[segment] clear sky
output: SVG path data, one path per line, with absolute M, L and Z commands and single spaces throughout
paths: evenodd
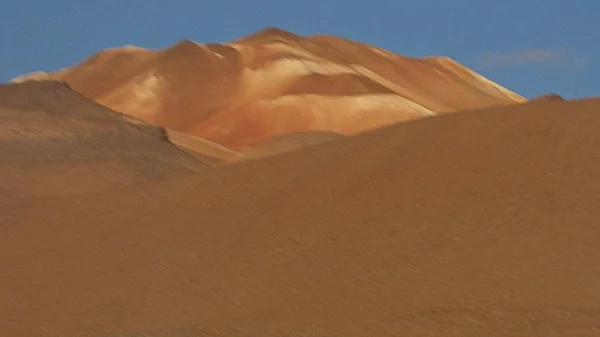
M 301 35 L 331 34 L 370 44 L 409 56 L 446 55 L 506 87 L 528 97 L 549 93 L 557 93 L 567 98 L 575 98 L 600 95 L 600 0 L 320 0 L 82 0 L 6 0 L 0 12 L 0 82 L 25 73 L 40 70 L 50 71 L 74 64 L 102 49 L 131 44 L 153 49 L 166 47 L 182 39 L 189 39 L 199 42 L 226 42 L 272 25 Z

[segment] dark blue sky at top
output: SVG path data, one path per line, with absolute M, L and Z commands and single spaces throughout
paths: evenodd
M 105 48 L 127 45 L 136 45 L 153 49 L 166 47 L 182 39 L 189 39 L 199 42 L 226 42 L 274 25 L 301 35 L 331 34 L 370 44 L 409 56 L 443 55 L 448 56 L 508 88 L 528 97 L 549 93 L 557 93 L 569 99 L 600 95 L 600 0 L 407 0 L 403 1 L 323 0 L 219 0 L 212 1 L 190 0 L 104 0 L 100 1 L 48 0 L 4 1 L 0 15 L 0 81 L 4 82 L 16 76 L 38 70 L 51 71 L 77 63 Z

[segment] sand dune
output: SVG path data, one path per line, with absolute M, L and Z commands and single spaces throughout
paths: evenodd
M 351 135 L 400 122 L 454 111 L 526 102 L 524 98 L 479 75 L 447 57 L 409 58 L 375 47 L 333 36 L 316 36 L 302 37 L 273 27 L 237 40 L 220 44 L 202 44 L 187 40 L 162 50 L 150 50 L 130 46 L 102 51 L 73 67 L 50 73 L 41 72 L 15 79 L 16 82 L 51 79 L 64 81 L 83 95 L 107 107 L 173 130 L 188 133 L 239 152 L 275 137 L 292 133 L 317 131 Z
M 310 132 L 291 133 L 276 137 L 267 142 L 250 148 L 240 153 L 240 157 L 228 162 L 239 162 L 277 155 L 292 151 L 298 150 L 305 147 L 313 146 L 327 142 L 343 138 L 345 136 L 331 132 L 323 132 L 314 131 Z
M 242 159 L 242 155 L 240 152 L 234 151 L 213 142 L 178 131 L 167 129 L 167 136 L 170 142 L 178 146 L 182 149 L 211 163 L 218 164 L 230 163 Z
M 407 122 L 352 137 L 340 137 L 280 155 L 209 169 L 167 141 L 164 132 L 91 105 L 63 105 L 65 90 L 50 82 L 0 87 L 2 134 L 1 169 L 21 164 L 17 186 L 5 177 L 0 186 L 0 265 L 6 272 L 0 274 L 0 335 L 5 336 L 327 336 L 598 336 L 600 332 L 600 235 L 598 202 L 600 158 L 595 145 L 600 142 L 600 99 L 536 102 L 519 106 L 470 111 Z M 68 193 L 55 186 L 39 187 L 53 175 L 39 175 L 40 170 L 60 171 L 66 164 L 80 167 L 86 163 L 97 165 L 84 172 L 85 180 L 67 175 L 62 184 L 90 184 L 131 171 L 143 184 L 128 182 Z M 160 178 L 143 176 L 142 169 L 161 173 Z M 255 44 L 265 37 L 256 36 L 246 42 Z
M 106 108 L 70 90 L 66 84 L 48 81 L 41 83 L 27 83 L 0 86 L 0 147 L 2 156 L 0 166 L 0 189 L 11 192 L 2 196 L 9 199 L 28 194 L 75 194 L 118 186 L 125 186 L 187 173 L 197 172 L 207 169 L 207 165 L 195 156 L 186 153 L 171 143 L 162 129 Z

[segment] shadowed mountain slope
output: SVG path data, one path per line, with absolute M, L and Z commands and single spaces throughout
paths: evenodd
M 6 198 L 32 193 L 37 194 L 49 194 L 74 193 L 167 178 L 176 175 L 200 171 L 208 167 L 196 157 L 186 153 L 176 146 L 170 143 L 164 130 L 108 109 L 69 89 L 66 84 L 57 82 L 32 83 L 0 85 L 0 147 L 1 151 L 0 168 L 0 189 Z

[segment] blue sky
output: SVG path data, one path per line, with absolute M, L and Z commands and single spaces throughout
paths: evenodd
M 84 1 L 64 0 L 6 0 L 0 12 L 0 82 L 25 73 L 38 70 L 50 71 L 74 64 L 102 49 L 130 44 L 151 48 L 163 48 L 182 39 L 189 39 L 199 42 L 226 42 L 273 25 L 301 35 L 332 34 L 374 45 L 408 56 L 444 55 L 451 57 L 489 78 L 527 97 L 548 93 L 557 93 L 569 99 L 600 95 L 600 0 L 407 0 L 401 1 L 365 0 L 205 0 L 95 0 Z

